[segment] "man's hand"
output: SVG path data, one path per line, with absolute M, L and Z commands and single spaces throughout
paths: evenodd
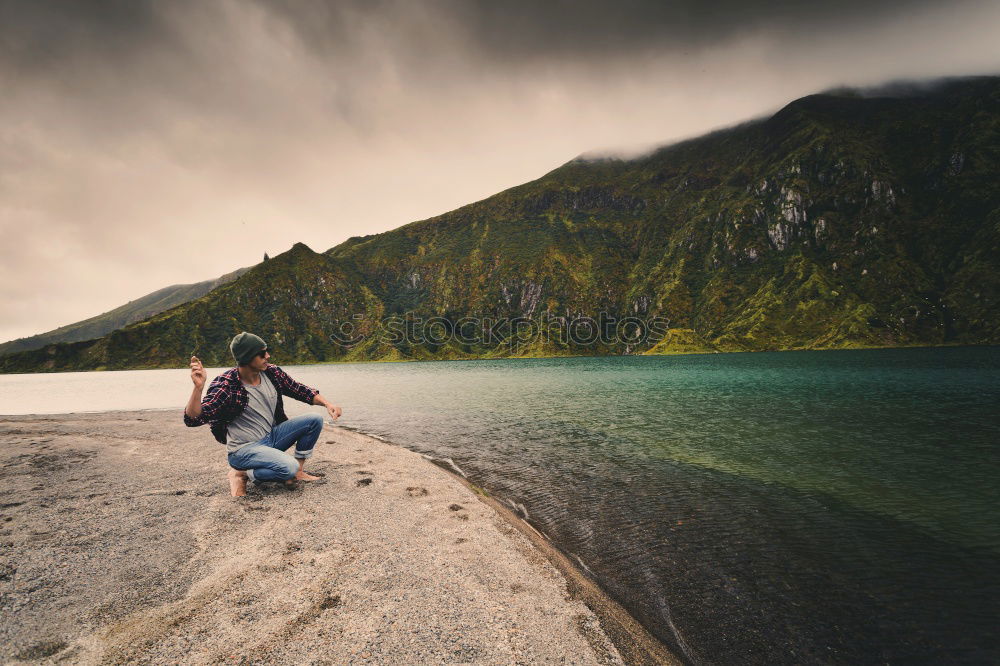
M 190 363 L 192 380 L 196 388 L 203 388 L 206 382 L 207 374 L 200 360 L 196 356 L 192 356 Z
M 312 404 L 325 406 L 332 420 L 336 421 L 342 413 L 342 411 L 340 407 L 331 403 L 318 393 L 313 396 L 313 400 Z

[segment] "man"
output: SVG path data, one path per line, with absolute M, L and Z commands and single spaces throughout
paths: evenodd
M 214 378 L 203 400 L 202 393 L 207 375 L 201 361 L 195 356 L 191 357 L 190 365 L 194 389 L 184 412 L 184 424 L 192 427 L 210 423 L 212 432 L 218 441 L 226 445 L 230 470 L 228 474 L 232 496 L 245 496 L 247 481 L 283 481 L 292 485 L 297 481 L 314 481 L 320 478 L 304 472 L 305 460 L 310 457 L 323 425 L 323 418 L 316 414 L 308 414 L 289 420 L 283 410 L 282 394 L 308 404 L 325 406 L 334 421 L 342 414 L 341 408 L 328 402 L 317 390 L 296 382 L 277 366 L 267 362 L 270 357 L 265 341 L 252 333 L 243 332 L 233 338 L 229 347 L 238 366 Z M 295 444 L 294 457 L 284 452 Z

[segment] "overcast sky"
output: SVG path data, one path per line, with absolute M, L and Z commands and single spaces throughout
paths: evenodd
M 0 341 L 35 334 L 103 312 L 164 286 L 209 279 L 284 251 L 298 240 L 321 252 L 354 235 L 376 233 L 450 210 L 537 177 L 584 152 L 613 149 L 633 150 L 687 137 L 774 111 L 795 98 L 840 85 L 873 85 L 893 79 L 1000 73 L 1000 3 L 993 1 L 822 2 L 743 0 L 559 0 L 384 0 L 273 2 L 190 0 L 93 2 L 29 0 L 0 4 Z

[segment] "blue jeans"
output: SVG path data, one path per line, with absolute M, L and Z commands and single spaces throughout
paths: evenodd
M 304 459 L 311 456 L 323 426 L 323 417 L 317 414 L 307 414 L 286 421 L 275 426 L 267 436 L 256 442 L 246 444 L 228 455 L 229 465 L 234 469 L 247 471 L 249 480 L 254 481 L 282 481 L 294 478 L 299 468 L 298 459 Z M 284 452 L 295 444 L 294 457 Z

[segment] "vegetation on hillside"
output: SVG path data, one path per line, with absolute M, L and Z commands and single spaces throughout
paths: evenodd
M 178 367 L 194 352 L 211 365 L 228 365 L 228 339 L 245 329 L 267 338 L 280 362 L 470 358 L 575 354 L 661 353 L 1000 343 L 1000 78 L 984 77 L 946 82 L 918 95 L 864 98 L 848 92 L 810 96 L 791 103 L 770 118 L 667 147 L 636 159 L 573 160 L 539 179 L 436 217 L 373 236 L 352 238 L 320 255 L 300 244 L 204 296 L 99 338 L 0 358 L 5 372 L 136 367 Z M 618 320 L 658 321 L 666 335 L 640 338 L 625 336 L 594 342 L 566 339 L 555 330 L 562 323 L 603 315 Z M 482 321 L 533 320 L 549 335 L 524 336 L 509 328 L 490 338 L 456 335 L 470 316 Z M 434 335 L 408 339 L 374 334 L 391 317 L 433 324 Z M 352 346 L 336 342 L 347 321 L 354 329 Z

